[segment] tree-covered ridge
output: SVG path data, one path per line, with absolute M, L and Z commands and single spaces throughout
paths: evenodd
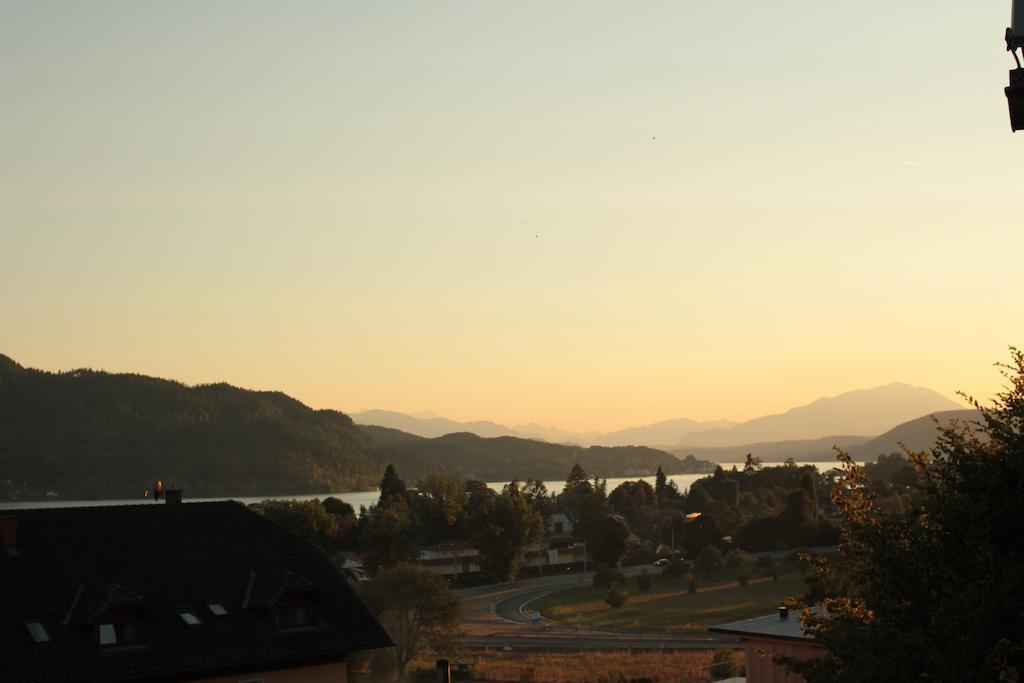
M 622 476 L 638 470 L 681 472 L 685 466 L 668 453 L 646 448 L 581 448 L 508 437 L 487 440 L 467 433 L 427 439 L 384 428 L 355 426 L 348 416 L 334 410 L 314 410 L 281 392 L 250 391 L 225 384 L 190 386 L 174 381 L 134 374 L 116 374 L 86 369 L 57 373 L 25 368 L 0 354 L 0 497 L 40 497 L 51 491 L 70 499 L 137 497 L 158 478 L 186 490 L 190 496 L 253 496 L 331 492 L 375 487 L 387 462 L 394 462 L 414 480 L 433 473 L 488 480 L 561 477 L 577 461 L 601 476 Z
M 192 495 L 250 495 L 328 491 L 372 484 L 380 475 L 375 460 L 369 456 L 370 440 L 345 414 L 330 410 L 313 410 L 281 392 L 256 392 L 221 384 L 190 387 L 178 382 L 133 374 L 114 374 L 89 370 L 53 373 L 23 368 L 6 357 L 0 363 L 0 471 L 13 487 L 29 494 L 55 491 L 65 498 L 137 496 L 157 478 L 189 490 Z
M 514 437 L 483 438 L 470 433 L 455 433 L 431 439 L 413 437 L 401 441 L 389 435 L 386 448 L 388 461 L 416 477 L 423 473 L 443 474 L 487 481 L 538 479 L 547 480 L 560 479 L 577 462 L 592 474 L 605 477 L 629 476 L 641 471 L 652 474 L 660 467 L 671 474 L 687 471 L 698 472 L 708 464 L 698 461 L 684 462 L 665 452 L 645 447 L 582 447 L 550 443 Z M 383 443 L 374 431 L 374 444 Z

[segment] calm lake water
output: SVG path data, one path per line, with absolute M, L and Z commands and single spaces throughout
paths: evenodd
M 327 494 L 241 497 L 189 498 L 186 490 L 184 502 L 209 502 L 227 500 L 237 500 L 248 505 L 268 499 L 299 500 L 309 500 L 333 496 L 349 503 L 358 511 L 360 506 L 370 506 L 376 504 L 380 492 L 374 491 L 343 492 Z M 109 505 L 132 505 L 150 503 L 156 503 L 152 499 L 140 497 L 132 499 L 74 500 L 18 501 L 0 501 L 0 510 L 94 506 Z M 708 475 L 704 474 L 683 474 L 668 477 L 670 481 L 674 482 L 681 492 L 686 492 L 694 481 Z M 625 481 L 645 480 L 653 486 L 655 482 L 655 476 L 646 477 L 620 477 L 607 479 L 607 487 L 609 492 Z M 799 466 L 810 465 L 814 466 L 820 471 L 831 469 L 837 465 L 833 462 L 797 462 Z M 564 480 L 554 480 L 543 482 L 549 491 L 557 493 L 561 491 L 564 485 Z M 498 492 L 508 482 L 489 482 L 488 485 Z M 727 470 L 734 465 L 741 470 L 743 463 L 722 463 L 722 467 Z

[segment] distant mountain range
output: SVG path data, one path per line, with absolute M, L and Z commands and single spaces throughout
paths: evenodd
M 777 415 L 768 415 L 740 423 L 724 420 L 702 422 L 683 418 L 663 421 L 606 433 L 579 433 L 535 424 L 521 425 L 513 428 L 493 422 L 459 422 L 439 417 L 419 417 L 391 411 L 375 410 L 351 414 L 357 424 L 384 426 L 427 437 L 435 437 L 454 432 L 469 432 L 488 437 L 513 436 L 576 444 L 615 446 L 631 445 L 652 447 L 699 455 L 715 452 L 707 449 L 723 449 L 718 455 L 731 458 L 740 450 L 755 445 L 764 451 L 769 443 L 776 452 L 816 453 L 822 444 L 802 443 L 819 439 L 830 449 L 834 443 L 851 446 L 862 443 L 906 421 L 937 412 L 963 409 L 961 405 L 929 389 L 895 383 L 890 385 L 844 393 L 834 397 L 826 397 Z
M 640 427 L 634 427 L 606 433 L 594 432 L 578 432 L 532 423 L 511 427 L 491 421 L 479 421 L 461 422 L 429 414 L 414 415 L 385 410 L 369 410 L 349 414 L 357 424 L 386 427 L 425 437 L 432 438 L 458 432 L 467 432 L 486 437 L 512 436 L 522 438 L 538 439 L 555 443 L 582 445 L 623 446 L 631 445 L 661 447 L 676 443 L 683 435 L 708 430 L 729 428 L 739 423 L 727 420 L 718 420 L 703 422 L 683 418 L 663 421 Z
M 937 435 L 936 421 L 943 426 L 947 426 L 954 420 L 970 425 L 981 420 L 981 414 L 973 409 L 960 409 L 933 413 L 904 423 L 869 441 L 849 448 L 849 453 L 857 460 L 872 460 L 880 454 L 900 452 L 900 443 L 904 444 L 912 451 L 928 451 L 935 443 Z
M 757 443 L 815 439 L 837 434 L 874 436 L 893 428 L 902 423 L 929 414 L 951 410 L 962 410 L 963 406 L 929 389 L 895 383 L 875 388 L 848 392 L 834 397 L 821 398 L 807 405 L 796 407 L 784 413 L 757 418 L 726 429 L 714 430 L 685 434 L 676 444 L 675 449 L 689 452 L 696 447 L 721 447 Z
M 781 462 L 788 458 L 800 461 L 834 461 L 836 457 L 835 447 L 839 447 L 859 461 L 874 461 L 879 455 L 902 451 L 901 443 L 912 451 L 926 451 L 935 444 L 937 433 L 936 419 L 941 426 L 948 426 L 952 419 L 969 424 L 980 420 L 980 413 L 972 409 L 937 412 L 905 422 L 874 438 L 862 436 L 832 436 L 815 439 L 757 443 L 722 447 L 692 447 L 670 450 L 677 457 L 692 455 L 700 459 L 718 463 L 731 463 L 742 462 L 748 452 L 766 463 Z
M 224 384 L 192 386 L 153 377 L 82 370 L 54 373 L 26 368 L 0 354 L 0 497 L 35 497 L 54 490 L 63 498 L 136 497 L 157 478 L 184 488 L 192 495 L 266 495 L 331 492 L 377 485 L 385 465 L 393 461 L 410 484 L 430 472 L 499 481 L 515 478 L 562 479 L 575 462 L 599 477 L 641 476 L 661 467 L 669 474 L 704 470 L 706 463 L 679 460 L 688 454 L 719 462 L 739 462 L 749 452 L 765 461 L 834 459 L 833 446 L 837 444 L 861 460 L 897 450 L 900 440 L 917 451 L 930 447 L 936 437 L 932 414 L 942 421 L 976 419 L 978 415 L 929 390 L 897 384 L 822 399 L 784 413 L 739 423 L 674 420 L 588 437 L 596 446 L 565 445 L 519 436 L 518 431 L 493 422 L 460 423 L 437 417 L 374 411 L 357 415 L 359 420 L 396 425 L 357 425 L 348 415 L 332 410 L 313 410 L 281 392 L 251 391 Z M 638 442 L 665 442 L 679 434 L 672 454 Z
M 371 488 L 379 483 L 386 463 L 394 463 L 409 484 L 430 473 L 498 481 L 516 478 L 563 479 L 577 462 L 590 474 L 608 477 L 650 475 L 660 466 L 668 473 L 706 470 L 705 463 L 685 463 L 665 452 L 645 447 L 577 447 L 506 436 L 487 438 L 462 432 L 430 439 L 383 427 L 358 427 L 348 416 L 334 410 L 314 410 L 280 392 L 251 391 L 224 384 L 189 386 L 173 381 L 134 374 L 114 374 L 89 370 L 53 373 L 26 368 L 0 354 L 0 498 L 38 498 L 53 492 L 61 498 L 136 498 L 157 479 L 186 490 L 189 496 L 256 496 L 315 493 Z
M 386 427 L 422 437 L 433 438 L 453 433 L 466 432 L 489 438 L 504 436 L 513 436 L 522 437 L 526 435 L 503 425 L 489 421 L 458 422 L 441 417 L 417 417 L 402 413 L 384 410 L 370 410 L 362 412 L 349 414 L 357 424 Z

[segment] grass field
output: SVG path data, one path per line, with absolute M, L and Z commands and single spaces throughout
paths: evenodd
M 719 579 L 699 586 L 698 593 L 688 594 L 685 585 L 656 579 L 648 592 L 640 592 L 632 578 L 626 589 L 631 593 L 624 607 L 612 608 L 604 602 L 606 591 L 588 586 L 559 592 L 532 603 L 531 607 L 540 611 L 545 618 L 570 626 L 599 630 L 654 633 L 679 632 L 704 632 L 710 625 L 771 614 L 786 596 L 799 596 L 804 590 L 802 578 L 798 573 L 779 577 L 778 583 L 769 578 L 752 579 L 747 586 L 738 586 L 735 580 Z
M 708 679 L 708 667 L 714 654 L 710 651 L 690 651 L 673 653 L 585 652 L 569 654 L 553 653 L 492 652 L 485 655 L 465 655 L 459 658 L 470 662 L 473 679 L 481 681 L 554 683 L 618 683 L 643 678 L 666 683 L 692 683 Z M 413 662 L 411 669 L 431 670 L 434 664 L 432 660 L 424 659 Z M 742 665 L 742 651 L 735 651 L 732 656 L 736 672 Z

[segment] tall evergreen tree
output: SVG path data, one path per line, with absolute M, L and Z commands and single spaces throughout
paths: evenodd
M 378 505 L 383 505 L 391 496 L 399 496 L 404 497 L 406 493 L 406 487 L 403 481 L 398 475 L 394 465 L 389 463 L 386 468 L 380 486 L 380 496 L 378 501 Z
M 660 465 L 656 470 L 655 497 L 658 504 L 661 505 L 666 498 L 668 484 L 667 481 L 667 477 Z

